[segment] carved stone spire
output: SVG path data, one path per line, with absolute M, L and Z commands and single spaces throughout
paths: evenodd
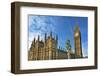
M 52 39 L 52 33 L 51 31 L 50 36 Z
M 34 36 L 33 45 L 35 48 L 35 38 Z
M 38 42 L 40 38 L 38 34 Z
M 34 36 L 33 44 L 35 45 L 35 38 Z
M 56 34 L 56 41 L 58 41 L 58 36 Z
M 46 34 L 47 35 L 45 32 L 45 42 L 47 38 Z

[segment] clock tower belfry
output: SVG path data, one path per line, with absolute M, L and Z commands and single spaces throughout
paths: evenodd
M 75 50 L 75 58 L 82 58 L 83 57 L 82 53 L 82 49 L 81 38 L 81 33 L 79 27 L 80 26 L 75 26 L 74 33 L 74 38 Z

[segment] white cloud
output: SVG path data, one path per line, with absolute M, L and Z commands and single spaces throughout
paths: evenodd
M 53 20 L 55 20 L 49 17 L 50 18 L 48 18 L 44 16 L 29 16 L 29 27 L 28 25 L 29 29 L 29 40 L 28 38 L 29 43 L 29 47 L 28 47 L 29 49 L 34 38 L 38 39 L 37 38 L 39 34 L 40 38 L 41 39 L 43 40 L 44 38 L 44 36 L 45 33 L 50 33 L 52 30 L 53 34 L 55 31 L 54 24 Z

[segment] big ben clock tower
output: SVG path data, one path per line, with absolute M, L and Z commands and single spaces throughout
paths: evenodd
M 81 38 L 81 34 L 80 30 L 78 26 L 76 26 L 74 32 L 74 38 L 75 50 L 75 58 L 82 58 L 83 57 L 82 53 L 82 49 Z

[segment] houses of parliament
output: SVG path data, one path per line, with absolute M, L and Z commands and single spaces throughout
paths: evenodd
M 28 59 L 29 61 L 34 60 L 48 60 L 63 59 L 71 59 L 82 58 L 83 57 L 82 50 L 81 38 L 81 34 L 80 30 L 78 26 L 76 26 L 74 30 L 74 40 L 75 52 L 72 52 L 71 47 L 70 49 L 70 45 L 67 49 L 68 50 L 64 50 L 60 48 L 58 48 L 58 36 L 54 37 L 52 35 L 52 31 L 48 37 L 46 33 L 45 32 L 45 36 L 44 41 L 40 40 L 40 36 L 38 34 L 38 38 L 37 41 L 34 37 L 34 40 L 33 40 L 30 48 L 28 52 Z

